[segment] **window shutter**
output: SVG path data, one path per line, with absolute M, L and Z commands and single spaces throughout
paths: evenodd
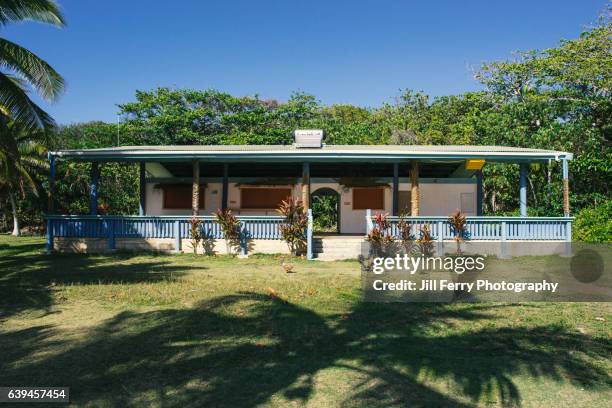
M 353 210 L 360 210 L 371 209 L 380 210 L 384 209 L 384 189 L 379 187 L 353 187 Z
M 163 209 L 191 209 L 192 203 L 192 184 L 163 184 L 161 186 L 163 193 Z M 199 208 L 205 208 L 205 185 L 200 185 L 199 198 Z
M 277 209 L 282 201 L 292 197 L 291 188 L 241 188 L 241 209 Z

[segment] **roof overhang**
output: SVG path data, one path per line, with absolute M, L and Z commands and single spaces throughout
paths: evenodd
M 443 162 L 473 159 L 481 159 L 491 162 L 529 162 L 555 160 L 573 160 L 572 153 L 548 150 L 505 147 L 501 146 L 438 146 L 374 145 L 337 146 L 329 145 L 319 149 L 302 149 L 291 146 L 255 146 L 239 145 L 224 146 L 216 145 L 214 146 L 149 146 L 75 150 L 63 150 L 49 153 L 56 157 L 82 161 L 156 161 L 161 162 L 198 160 L 208 162 L 250 162 L 254 161 L 283 162 L 395 162 L 413 159 L 431 162 Z

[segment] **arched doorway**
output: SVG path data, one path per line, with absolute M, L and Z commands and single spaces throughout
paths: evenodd
M 313 216 L 313 228 L 315 233 L 340 233 L 340 194 L 332 188 L 323 187 L 316 190 L 311 195 L 311 205 Z

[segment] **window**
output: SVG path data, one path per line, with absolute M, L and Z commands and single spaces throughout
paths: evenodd
M 353 187 L 353 210 L 375 209 L 378 210 L 384 209 L 384 189 L 379 187 Z
M 192 184 L 163 184 L 161 186 L 163 193 L 163 209 L 192 209 Z M 205 185 L 200 185 L 199 200 L 199 208 L 205 208 Z
M 277 209 L 280 205 L 281 201 L 291 198 L 291 188 L 241 188 L 241 209 Z
M 398 210 L 398 214 L 401 215 L 411 215 L 411 210 L 412 206 L 411 201 L 411 191 L 399 191 Z

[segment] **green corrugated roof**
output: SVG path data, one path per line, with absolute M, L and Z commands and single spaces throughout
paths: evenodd
M 132 161 L 137 160 L 172 160 L 199 159 L 213 161 L 245 161 L 257 159 L 273 161 L 278 160 L 302 160 L 312 159 L 316 161 L 355 161 L 371 159 L 381 161 L 415 158 L 434 160 L 439 159 L 457 159 L 484 158 L 493 161 L 501 161 L 522 160 L 527 161 L 555 159 L 572 159 L 571 153 L 550 150 L 499 146 L 438 145 L 325 145 L 320 148 L 300 148 L 290 145 L 168 145 L 164 146 L 126 146 L 107 148 L 75 150 L 63 150 L 50 153 L 54 156 L 82 160 Z

